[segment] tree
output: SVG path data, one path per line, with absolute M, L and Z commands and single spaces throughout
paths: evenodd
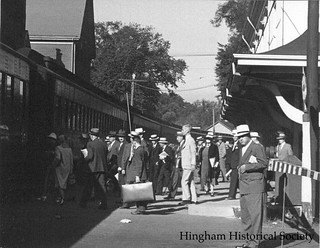
M 219 27 L 224 20 L 231 33 L 228 40 L 228 43 L 225 45 L 218 43 L 217 61 L 215 70 L 218 80 L 217 86 L 223 97 L 225 96 L 225 91 L 227 84 L 230 79 L 232 75 L 232 71 L 233 53 L 248 53 L 250 52 L 248 48 L 244 42 L 243 43 L 241 32 L 246 22 L 246 18 L 249 6 L 251 0 L 230 0 L 222 4 L 220 4 L 215 14 L 215 18 L 211 22 L 215 27 Z
M 187 67 L 185 61 L 169 56 L 170 43 L 162 38 L 162 35 L 154 32 L 152 27 L 142 27 L 138 24 L 133 24 L 125 25 L 120 22 L 100 22 L 95 24 L 97 57 L 93 63 L 91 77 L 91 82 L 98 87 L 110 94 L 121 100 L 125 100 L 125 93 L 130 92 L 130 81 L 123 81 L 123 79 L 127 80 L 132 79 L 132 75 L 135 74 L 137 80 L 134 95 L 134 106 L 143 111 L 148 111 L 149 114 L 154 114 L 159 101 L 160 95 L 158 86 L 162 85 L 167 88 L 171 87 L 176 88 L 178 82 L 184 77 L 184 71 Z
M 213 108 L 215 111 L 215 121 L 220 114 L 220 104 L 216 102 L 212 102 L 204 100 L 199 101 L 199 100 L 193 103 L 185 102 L 182 97 L 174 93 L 167 94 L 161 94 L 158 111 L 164 120 L 174 123 L 178 125 L 183 125 L 189 123 L 193 126 L 198 126 L 204 129 L 212 124 L 213 116 Z

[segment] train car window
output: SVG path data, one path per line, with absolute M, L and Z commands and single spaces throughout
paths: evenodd
M 83 123 L 82 125 L 83 127 L 82 131 L 86 132 L 88 130 L 87 123 L 87 109 L 84 105 L 82 108 Z
M 23 82 L 16 78 L 14 78 L 13 81 L 13 93 L 12 106 L 14 113 L 14 117 L 15 121 L 20 122 L 22 121 L 23 115 Z
M 5 121 L 9 121 L 12 117 L 13 114 L 12 107 L 13 93 L 12 86 L 13 88 L 12 79 L 11 77 L 7 75 L 5 78 L 5 85 L 6 83 L 5 90 L 5 101 L 4 99 L 5 105 L 5 109 L 4 114 L 5 118 L 7 118 L 9 119 Z

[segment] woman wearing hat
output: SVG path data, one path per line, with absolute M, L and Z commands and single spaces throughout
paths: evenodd
M 55 184 L 58 189 L 59 193 L 59 197 L 58 197 L 57 201 L 60 205 L 64 203 L 65 189 L 66 191 L 67 185 L 67 181 L 70 173 L 72 172 L 73 168 L 73 157 L 72 150 L 67 143 L 64 135 L 60 135 L 58 138 L 58 143 L 60 144 L 56 147 L 55 152 L 55 157 L 53 162 L 53 166 L 55 169 L 56 175 L 55 180 Z
M 214 194 L 214 184 L 215 166 L 216 164 L 219 160 L 219 154 L 218 147 L 212 142 L 213 136 L 209 135 L 207 135 L 205 139 L 205 146 L 200 155 L 201 159 L 201 189 L 205 189 L 206 193 L 210 193 L 212 197 Z

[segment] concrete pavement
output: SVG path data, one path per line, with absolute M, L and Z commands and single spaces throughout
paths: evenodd
M 41 247 L 70 247 L 74 248 L 91 247 L 103 248 L 108 247 L 231 247 L 245 243 L 241 235 L 241 221 L 232 215 L 233 208 L 239 206 L 239 200 L 231 201 L 225 200 L 228 188 L 228 183 L 222 183 L 216 188 L 217 195 L 213 197 L 201 194 L 199 198 L 200 205 L 178 206 L 180 195 L 178 195 L 176 200 L 164 200 L 162 196 L 157 196 L 157 201 L 148 205 L 147 215 L 136 216 L 129 213 L 136 208 L 126 209 L 119 209 L 119 204 L 116 203 L 117 198 L 110 196 L 108 211 L 96 210 L 96 202 L 91 202 L 86 209 L 79 208 L 76 202 L 68 201 L 61 207 L 56 206 L 53 201 L 43 203 L 35 201 L 4 207 L 1 212 L 1 247 L 30 247 L 34 248 Z M 304 239 L 304 232 L 296 227 L 285 224 L 283 229 L 287 237 L 282 234 L 282 222 L 278 220 L 265 223 L 263 229 L 264 237 L 261 244 L 261 248 L 281 247 L 280 237 L 284 238 L 284 247 L 304 247 L 308 248 L 319 247 L 318 232 L 311 241 Z M 128 219 L 132 222 L 127 224 L 119 222 L 123 219 Z

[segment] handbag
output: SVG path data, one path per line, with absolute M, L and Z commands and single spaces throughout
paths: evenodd
M 147 201 L 153 201 L 155 198 L 153 189 L 152 182 L 148 182 L 144 183 L 130 184 L 122 185 L 122 192 L 123 202 L 128 202 Z

